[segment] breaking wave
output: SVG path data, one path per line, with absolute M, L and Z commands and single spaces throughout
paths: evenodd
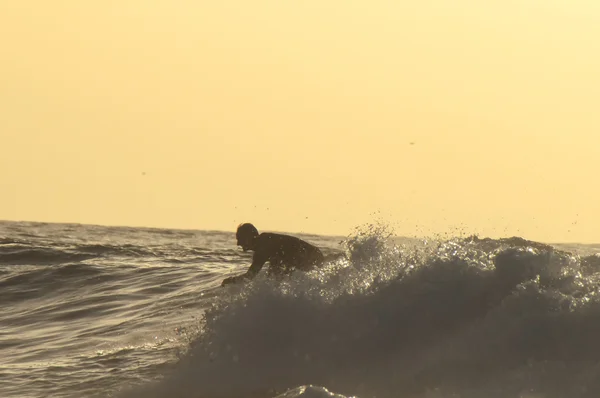
M 127 392 L 128 396 L 161 397 L 216 397 L 333 396 L 325 388 L 347 396 L 372 397 L 481 397 L 531 396 L 556 397 L 598 396 L 600 392 L 600 346 L 596 343 L 600 330 L 600 304 L 598 299 L 600 258 L 596 256 L 583 257 L 546 245 L 517 238 L 495 240 L 470 237 L 461 239 L 424 241 L 417 245 L 394 243 L 384 227 L 374 226 L 346 240 L 346 255 L 311 273 L 295 273 L 289 279 L 278 282 L 261 276 L 244 286 L 232 286 L 224 289 L 204 315 L 202 330 L 173 368 L 156 384 Z

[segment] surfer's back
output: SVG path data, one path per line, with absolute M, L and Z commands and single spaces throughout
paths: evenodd
M 319 249 L 311 244 L 296 237 L 292 236 L 274 233 L 261 233 L 256 239 L 255 255 L 262 257 L 273 265 L 281 265 L 285 267 L 291 267 L 303 270 L 307 270 L 319 265 L 323 262 L 323 255 Z
M 269 273 L 277 275 L 287 274 L 295 269 L 304 271 L 308 271 L 316 267 L 321 266 L 324 262 L 324 257 L 321 251 L 315 246 L 296 237 L 274 233 L 265 233 L 259 234 L 258 230 L 250 223 L 239 224 L 236 234 L 237 244 L 245 251 L 254 251 L 252 263 L 248 270 L 245 274 L 226 278 L 222 283 L 223 286 L 256 276 L 266 262 L 270 262 Z

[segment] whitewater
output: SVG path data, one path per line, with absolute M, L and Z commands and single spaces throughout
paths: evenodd
M 344 237 L 292 234 L 320 247 L 331 260 L 323 268 L 309 273 L 296 272 L 284 280 L 272 280 L 263 273 L 247 284 L 221 287 L 223 278 L 246 271 L 252 257 L 235 246 L 234 232 L 112 227 L 69 224 L 0 222 L 0 397 L 232 398 L 357 397 L 443 398 L 470 397 L 527 398 L 600 397 L 600 245 L 545 244 L 518 237 L 495 239 L 473 236 L 438 237 L 414 239 L 394 237 L 383 223 L 361 226 Z

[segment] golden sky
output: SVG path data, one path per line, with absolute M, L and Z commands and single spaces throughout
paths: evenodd
M 0 219 L 232 230 L 241 222 L 254 222 L 258 229 L 347 235 L 355 226 L 378 219 L 389 222 L 400 236 L 463 232 L 491 236 L 519 235 L 531 239 L 556 242 L 600 242 L 600 3 L 596 0 L 409 0 L 218 0 L 160 0 L 57 1 L 5 0 L 0 3 Z

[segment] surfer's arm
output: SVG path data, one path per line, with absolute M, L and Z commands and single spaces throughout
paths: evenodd
M 255 253 L 252 264 L 246 273 L 241 275 L 225 278 L 222 283 L 222 286 L 233 283 L 236 283 L 244 279 L 251 279 L 255 277 L 266 262 L 266 258 L 257 253 Z
M 245 275 L 248 278 L 252 279 L 261 270 L 265 263 L 266 263 L 267 259 L 265 256 L 258 252 L 256 252 L 253 257 L 253 261 L 251 265 Z

